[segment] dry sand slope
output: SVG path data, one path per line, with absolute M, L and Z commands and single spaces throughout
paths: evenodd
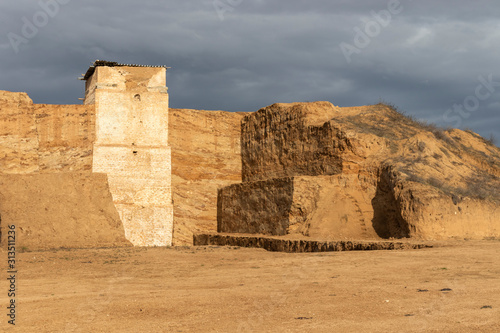
M 19 253 L 16 332 L 238 332 L 423 332 L 499 332 L 500 326 L 500 240 L 486 241 L 467 241 L 440 243 L 435 248 L 418 250 L 287 254 L 255 249 L 207 247 L 91 249 Z M 0 283 L 2 312 L 0 326 L 2 332 L 15 331 L 6 323 L 8 283 L 4 272 Z M 2 252 L 2 262 L 6 262 L 6 253 Z

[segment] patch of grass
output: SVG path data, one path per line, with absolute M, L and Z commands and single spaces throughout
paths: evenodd
M 440 147 L 440 149 L 448 158 L 452 156 L 451 155 L 449 151 L 445 148 L 444 147 Z
M 430 123 L 426 121 L 417 120 L 413 115 L 408 114 L 393 103 L 381 100 L 377 105 L 384 106 L 392 110 L 396 115 L 393 120 L 405 121 L 408 125 L 416 127 L 420 129 L 424 129 L 431 132 L 444 130 L 436 125 L 437 124 Z
M 429 177 L 427 180 L 427 184 L 428 184 L 434 187 L 439 188 L 443 188 L 444 181 L 435 177 Z
M 497 189 L 500 188 L 500 180 L 496 176 L 479 171 L 473 176 L 468 178 L 466 184 L 466 190 L 462 194 L 469 197 L 497 202 L 500 202 L 500 194 Z
M 422 177 L 418 175 L 411 170 L 405 169 L 407 168 L 402 168 L 401 171 L 408 175 L 408 176 L 407 180 L 413 182 L 421 183 L 422 184 L 426 184 L 426 180 Z
M 469 128 L 465 128 L 464 131 L 468 133 L 477 139 L 481 141 L 487 145 L 488 146 L 498 148 L 496 145 L 496 139 L 494 135 L 492 134 L 491 133 L 488 139 L 487 139 L 474 132 L 473 130 Z
M 487 146 L 488 154 L 482 151 L 477 150 L 469 146 L 459 143 L 458 142 L 456 146 L 452 147 L 454 153 L 463 159 L 469 158 L 475 161 L 481 165 L 485 165 L 490 168 L 500 170 L 500 151 L 497 147 L 493 145 L 489 145 L 486 140 L 477 134 L 470 131 L 466 131 L 475 138 L 484 142 Z
M 398 169 L 409 176 L 406 180 L 431 186 L 435 188 L 451 198 L 455 202 L 460 202 L 465 197 L 476 199 L 485 200 L 495 203 L 500 203 L 500 194 L 498 190 L 500 187 L 500 178 L 479 169 L 477 169 L 475 175 L 465 179 L 463 187 L 448 186 L 445 180 L 434 177 L 425 178 L 419 175 L 414 171 L 406 167 L 402 167 Z
M 434 153 L 433 156 L 433 158 L 438 159 L 436 160 L 442 159 L 443 156 L 437 153 Z
M 498 177 L 500 170 L 500 150 L 495 146 L 496 140 L 492 135 L 489 139 L 484 139 L 478 134 L 469 129 L 464 130 L 475 139 L 487 144 L 487 151 L 481 151 L 465 144 L 466 141 L 457 136 L 450 136 L 450 129 L 442 128 L 434 124 L 418 120 L 407 114 L 392 103 L 381 100 L 375 105 L 371 111 L 346 118 L 345 122 L 350 124 L 362 132 L 376 135 L 388 139 L 389 147 L 395 156 L 398 152 L 398 145 L 394 142 L 407 139 L 422 131 L 432 134 L 441 143 L 438 147 L 442 153 L 434 152 L 431 158 L 423 158 L 422 154 L 428 147 L 425 142 L 418 143 L 416 155 L 395 158 L 397 162 L 402 164 L 398 169 L 408 175 L 408 180 L 428 185 L 437 189 L 453 198 L 467 197 L 476 199 L 487 200 L 500 203 L 500 181 Z M 453 165 L 458 166 L 467 165 L 472 168 L 477 167 L 474 175 L 468 178 L 458 187 L 452 186 L 446 181 L 433 177 L 426 178 L 426 174 L 421 174 L 415 166 L 420 163 L 428 165 L 434 160 L 438 166 L 444 156 L 453 160 Z M 464 163 L 455 160 L 460 158 Z
M 490 146 L 495 146 L 496 148 L 496 144 L 497 142 L 496 137 L 492 134 L 490 134 L 490 136 L 487 140 L 486 138 L 486 143 Z
M 389 147 L 392 154 L 396 154 L 397 153 L 399 149 L 398 145 L 394 142 L 390 141 L 389 143 Z
M 419 120 L 397 107 L 394 103 L 388 102 L 382 100 L 376 105 L 389 108 L 394 114 L 389 119 L 397 123 L 391 125 L 402 126 L 401 131 L 406 138 L 410 137 L 416 133 L 416 132 L 421 130 L 431 132 L 437 139 L 445 142 L 449 144 L 455 144 L 454 139 L 447 134 L 448 128 L 443 128 L 433 123 L 428 122 L 424 120 Z

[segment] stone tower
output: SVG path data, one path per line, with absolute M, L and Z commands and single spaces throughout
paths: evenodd
M 122 221 L 127 239 L 135 246 L 168 246 L 172 244 L 173 217 L 173 209 L 171 191 L 171 151 L 168 141 L 168 108 L 169 98 L 166 85 L 166 67 L 156 67 L 121 64 L 97 60 L 89 69 L 82 79 L 86 81 L 86 90 L 84 104 L 95 104 L 96 134 L 93 150 L 92 171 L 96 173 L 106 173 L 114 203 Z

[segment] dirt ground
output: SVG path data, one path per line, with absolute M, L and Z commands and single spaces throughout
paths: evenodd
M 436 248 L 422 250 L 310 253 L 276 253 L 258 249 L 211 247 L 91 249 L 17 253 L 17 268 L 16 329 L 6 323 L 9 286 L 5 269 L 0 283 L 1 306 L 0 331 L 37 332 L 340 332 L 500 332 L 500 240 L 487 241 L 462 241 L 439 243 Z M 4 269 L 8 260 L 4 250 L 1 254 Z

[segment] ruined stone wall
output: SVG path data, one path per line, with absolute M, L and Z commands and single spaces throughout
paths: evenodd
M 82 172 L 100 172 L 110 173 L 112 192 L 125 224 L 131 225 L 133 220 L 130 208 L 134 205 L 141 205 L 145 214 L 161 220 L 164 215 L 155 215 L 153 206 L 163 202 L 171 202 L 168 197 L 168 167 L 172 164 L 172 192 L 175 205 L 175 227 L 173 243 L 179 245 L 192 244 L 193 232 L 215 231 L 217 227 L 217 189 L 241 181 L 240 121 L 247 113 L 171 109 L 165 109 L 169 100 L 155 101 L 158 87 L 148 87 L 148 83 L 158 69 L 154 69 L 144 76 L 141 71 L 132 74 L 134 82 L 130 82 L 130 76 L 118 83 L 106 82 L 99 87 L 124 88 L 133 84 L 134 93 L 124 97 L 118 94 L 108 100 L 114 111 L 96 123 L 95 105 L 35 105 L 25 93 L 0 92 L 0 173 L 23 174 Z M 165 107 L 158 114 L 164 118 L 140 118 L 154 108 L 135 107 L 139 97 L 148 103 Z M 138 229 L 135 237 L 154 237 L 151 233 L 160 234 L 153 219 L 150 228 Z M 107 135 L 107 124 L 115 125 L 124 114 L 127 119 L 120 131 Z M 92 76 L 87 86 L 90 92 L 88 101 L 94 101 L 97 89 L 97 76 Z M 157 138 L 173 146 L 172 161 L 168 160 L 168 148 L 148 144 Z M 101 140 L 96 143 L 98 160 L 92 171 L 96 127 L 101 129 Z M 169 122 L 165 116 L 170 113 Z
M 77 172 L 86 171 L 90 172 L 92 163 L 92 145 L 95 137 L 94 133 L 95 119 L 93 106 L 73 105 L 34 105 L 26 93 L 15 93 L 0 91 L 0 173 L 22 174 L 35 173 L 68 172 Z
M 164 246 L 172 244 L 173 213 L 171 190 L 171 152 L 168 142 L 168 98 L 165 68 L 109 67 L 97 67 L 94 74 L 97 78 L 95 92 L 96 126 L 96 138 L 93 151 L 93 172 L 107 173 L 113 199 L 124 226 L 126 237 L 136 246 Z
M 78 172 L 85 171 L 90 172 L 92 165 L 92 148 L 95 138 L 95 115 L 93 106 L 73 105 L 51 105 L 43 104 L 39 105 L 35 104 L 34 109 L 39 147 L 38 151 L 39 157 L 40 173 L 61 172 Z
M 39 148 L 36 124 L 33 103 L 26 93 L 13 93 L 4 91 L 0 91 L 0 173 L 22 174 L 31 173 L 39 171 L 39 160 L 38 148 Z
M 330 123 L 325 118 L 337 110 L 333 105 L 326 103 L 317 103 L 317 109 L 312 109 L 313 114 L 306 104 L 275 104 L 260 110 L 245 117 L 242 122 L 242 147 L 243 181 L 253 181 L 299 175 L 330 175 L 342 173 L 342 162 L 341 153 L 350 149 L 350 142 L 341 131 Z
M 279 237 L 265 237 L 258 235 L 252 236 L 248 235 L 214 234 L 198 234 L 194 236 L 194 245 L 201 246 L 205 246 L 209 245 L 220 246 L 246 247 L 261 248 L 270 251 L 276 251 L 292 253 L 313 252 L 350 251 L 394 250 L 432 248 L 432 245 L 406 242 L 386 241 L 376 241 L 372 242 L 364 241 L 350 241 L 346 240 L 330 241 L 324 241 L 300 239 L 290 239 Z
M 218 210 L 218 232 L 241 233 L 250 233 L 272 235 L 287 235 L 290 222 L 290 214 L 293 201 L 294 189 L 294 178 L 276 178 L 269 180 L 237 184 L 226 187 L 218 192 L 217 208 Z
M 379 106 L 339 109 L 326 102 L 315 103 L 277 104 L 253 114 L 175 109 L 169 110 L 163 70 L 156 68 L 102 68 L 98 68 L 87 84 L 86 105 L 34 105 L 27 94 L 0 91 L 0 204 L 1 226 L 18 221 L 23 242 L 30 248 L 40 242 L 50 247 L 69 246 L 102 246 L 106 244 L 123 244 L 123 233 L 136 245 L 191 245 L 193 233 L 218 231 L 237 232 L 256 232 L 279 235 L 286 233 L 329 239 L 347 238 L 414 237 L 427 239 L 456 237 L 469 238 L 500 237 L 500 211 L 496 203 L 450 193 L 450 186 L 468 186 L 478 193 L 492 194 L 497 187 L 499 148 L 489 146 L 471 134 L 457 130 L 447 132 L 454 135 L 443 140 Z M 490 172 L 490 179 L 478 184 L 462 176 Z M 445 179 L 456 179 L 445 187 Z M 175 221 L 172 240 L 172 215 Z
M 345 175 L 321 176 L 300 176 L 284 178 L 276 178 L 263 181 L 242 183 L 229 186 L 219 191 L 218 206 L 218 231 L 225 233 L 250 233 L 270 235 L 281 235 L 294 234 L 308 236 L 317 239 L 376 239 L 381 237 L 384 230 L 382 225 L 373 223 L 373 215 L 378 214 L 386 214 L 386 219 L 390 218 L 388 211 L 374 211 L 379 208 L 374 206 L 372 202 L 375 192 L 376 178 L 367 178 L 352 174 Z
M 181 109 L 169 109 L 169 142 L 172 148 L 172 190 L 174 205 L 174 245 L 191 245 L 193 240 L 193 233 L 217 231 L 217 190 L 228 185 L 241 182 L 241 176 L 240 123 L 242 118 L 249 113 L 238 112 L 208 111 Z
M 271 235 L 282 235 L 293 233 L 322 238 L 336 237 L 379 238 L 378 232 L 371 221 L 374 211 L 371 200 L 375 194 L 376 176 L 374 172 L 368 171 L 360 172 L 354 161 L 361 159 L 349 136 L 329 119 L 340 112 L 338 108 L 327 102 L 308 103 L 275 104 L 248 115 L 242 120 L 241 149 L 243 183 L 220 189 L 218 196 L 218 232 L 253 233 L 261 233 Z

